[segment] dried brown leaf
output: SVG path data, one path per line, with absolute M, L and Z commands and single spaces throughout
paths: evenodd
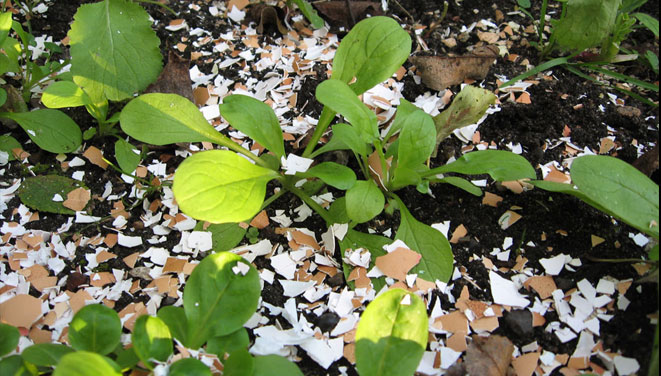
M 336 26 L 343 26 L 347 28 L 351 27 L 352 18 L 357 22 L 363 19 L 368 15 L 375 16 L 382 15 L 383 13 L 380 8 L 380 3 L 368 1 L 354 1 L 348 2 L 344 0 L 338 1 L 324 1 L 316 2 L 313 4 L 317 11 L 322 14 L 331 25 Z M 349 3 L 350 8 L 346 7 Z
M 189 68 L 190 61 L 181 57 L 173 51 L 171 49 L 168 54 L 168 62 L 163 69 L 156 81 L 148 86 L 144 93 L 168 93 L 177 94 L 192 101 L 194 100 L 190 81 Z
M 496 376 L 503 376 L 507 375 L 514 347 L 510 340 L 504 336 L 492 335 L 487 338 L 474 335 L 472 343 L 468 347 L 465 358 L 466 368 L 467 373 L 471 375 Z

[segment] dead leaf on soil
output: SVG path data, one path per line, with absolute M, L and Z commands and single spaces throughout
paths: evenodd
M 462 83 L 467 79 L 471 79 L 480 80 L 485 78 L 488 73 L 490 67 L 494 62 L 498 55 L 498 48 L 494 46 L 488 45 L 474 49 L 472 54 L 461 56 L 448 57 L 436 56 L 412 56 L 409 59 L 418 69 L 422 82 L 428 87 L 434 90 L 441 91 L 449 86 Z
M 503 376 L 507 375 L 514 347 L 510 340 L 504 336 L 492 335 L 486 338 L 474 335 L 472 343 L 468 347 L 465 359 L 467 373 L 471 375 L 498 376 Z
M 168 62 L 163 69 L 155 82 L 149 85 L 145 91 L 145 93 L 168 93 L 177 94 L 186 98 L 192 101 L 194 100 L 192 90 L 190 83 L 189 67 L 190 61 L 181 57 L 171 50 L 168 55 Z
M 258 3 L 250 6 L 248 14 L 248 19 L 258 23 L 256 30 L 261 35 L 265 34 L 265 29 L 267 34 L 272 33 L 276 31 L 283 35 L 288 35 L 288 30 L 281 20 L 284 16 L 284 11 L 281 9 L 274 6 L 268 5 L 262 3 Z
M 382 15 L 383 13 L 380 8 L 380 4 L 369 1 L 353 1 L 349 2 L 343 0 L 339 1 L 330 1 L 316 2 L 312 5 L 328 20 L 329 24 L 336 26 L 343 26 L 347 28 L 351 28 L 352 14 L 354 20 L 357 22 L 363 19 L 368 15 L 375 16 Z M 350 9 L 346 7 L 348 3 L 350 5 Z

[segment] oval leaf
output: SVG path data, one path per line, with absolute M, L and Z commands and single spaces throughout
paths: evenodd
M 8 162 L 16 159 L 12 149 L 22 149 L 21 144 L 13 137 L 9 135 L 0 135 L 0 151 L 6 152 L 8 155 Z
M 330 79 L 323 82 L 316 87 L 316 97 L 320 102 L 334 111 L 344 116 L 350 124 L 357 129 L 363 141 L 369 143 L 378 137 L 377 119 L 375 114 L 364 104 L 347 84 L 339 80 Z
M 107 99 L 117 101 L 125 99 L 144 89 L 157 78 L 162 66 L 162 59 L 159 47 L 160 41 L 153 29 L 148 13 L 137 4 L 124 0 L 109 0 L 92 4 L 81 5 L 74 16 L 74 21 L 68 34 L 70 41 L 70 52 L 72 60 L 71 70 L 75 83 L 86 90 L 93 97 L 105 96 Z
M 255 360 L 248 351 L 245 347 L 244 349 L 239 349 L 231 353 L 230 355 L 224 363 L 223 376 L 238 376 L 249 375 L 254 376 L 254 366 Z M 270 370 L 273 372 L 274 368 Z
M 367 143 L 360 138 L 357 130 L 348 124 L 342 123 L 332 125 L 332 137 L 328 142 L 311 154 L 311 158 L 315 158 L 317 156 L 326 152 L 337 150 L 351 150 L 357 154 L 363 156 L 367 156 L 368 152 Z
M 311 168 L 306 173 L 320 179 L 326 183 L 338 189 L 345 190 L 349 189 L 356 183 L 356 175 L 349 167 L 332 162 L 323 162 Z
M 18 355 L 14 355 L 6 357 L 0 360 L 0 371 L 3 375 L 22 376 L 33 375 L 35 376 L 39 374 L 36 366 L 26 361 L 22 356 Z
M 243 239 L 247 230 L 239 225 L 238 223 L 232 223 L 210 224 L 205 227 L 205 222 L 198 222 L 194 230 L 197 231 L 209 231 L 212 235 L 212 248 L 214 252 L 227 251 L 237 246 Z
M 155 359 L 162 362 L 166 361 L 173 351 L 173 341 L 168 327 L 160 318 L 148 315 L 141 315 L 135 322 L 133 332 L 131 337 L 133 346 L 138 356 L 146 365 L 150 359 Z
M 184 358 L 173 363 L 169 368 L 168 376 L 212 376 L 210 369 L 203 363 L 199 360 L 194 358 Z
M 96 353 L 85 351 L 78 351 L 64 355 L 58 364 L 52 376 L 96 376 L 100 375 L 109 376 L 122 376 L 119 367 L 113 360 Z
M 60 108 L 84 106 L 90 104 L 92 102 L 88 95 L 76 84 L 70 81 L 59 81 L 53 83 L 44 90 L 41 100 L 44 105 L 49 108 Z
M 213 223 L 240 222 L 248 219 L 258 213 L 264 200 L 266 189 L 266 183 L 277 176 L 276 172 L 253 164 L 244 158 L 230 151 L 222 150 L 212 150 L 198 153 L 186 159 L 176 171 L 173 186 L 174 195 L 182 211 L 195 218 Z
M 397 166 L 405 167 L 415 169 L 421 166 L 431 155 L 435 147 L 436 132 L 433 120 L 430 115 L 419 109 L 407 114 L 400 124 L 401 129 L 398 141 L 398 153 Z
M 70 323 L 68 336 L 70 345 L 77 350 L 91 351 L 103 355 L 110 353 L 120 342 L 122 327 L 118 314 L 113 310 L 101 304 L 94 304 L 85 306 L 77 312 Z
M 638 170 L 629 164 L 614 157 L 593 155 L 577 158 L 571 165 L 571 178 L 581 192 L 586 195 L 589 199 L 601 207 L 606 209 L 606 213 L 618 218 L 641 231 L 659 238 L 659 186 Z
M 18 345 L 20 334 L 17 328 L 8 324 L 0 323 L 0 357 L 1 357 L 15 350 Z
M 253 376 L 270 376 L 274 374 L 273 370 L 278 370 L 278 375 L 283 376 L 303 376 L 303 375 L 298 366 L 294 363 L 281 356 L 275 355 L 267 355 L 265 356 L 256 356 L 254 359 L 254 371 Z
M 245 134 L 271 151 L 280 158 L 285 156 L 284 143 L 282 131 L 277 117 L 272 109 L 266 104 L 254 98 L 243 95 L 231 95 L 224 98 L 223 102 L 220 106 L 220 113 L 228 122 L 233 127 Z
M 184 310 L 182 307 L 170 306 L 165 306 L 158 310 L 157 315 L 167 326 L 172 336 L 183 343 L 187 343 L 188 324 Z
M 187 346 L 196 350 L 213 335 L 218 336 L 229 334 L 239 329 L 255 312 L 261 291 L 257 271 L 239 256 L 228 252 L 222 252 L 209 255 L 200 262 L 191 275 L 185 287 L 184 294 L 184 308 L 189 324 L 189 336 Z
M 465 154 L 454 162 L 442 166 L 429 171 L 426 175 L 434 175 L 447 172 L 453 172 L 470 175 L 485 174 L 489 174 L 495 181 L 512 181 L 526 178 L 531 179 L 536 179 L 536 174 L 535 170 L 525 158 L 521 156 L 508 151 L 500 150 L 486 150 L 482 151 L 477 151 Z
M 230 354 L 237 350 L 247 349 L 250 344 L 250 339 L 247 331 L 244 327 L 227 335 L 214 337 L 208 340 L 205 352 L 215 354 L 221 359 L 224 359 L 226 353 Z
M 10 113 L 1 113 L 0 117 L 5 117 L 13 120 L 17 123 L 27 132 L 29 137 L 42 149 L 54 153 L 68 153 L 76 150 L 82 144 L 82 134 L 77 124 L 67 115 L 59 110 L 49 109 L 39 109 L 30 112 Z
M 140 141 L 155 145 L 164 145 L 179 142 L 217 142 L 220 135 L 208 122 L 196 106 L 186 98 L 175 94 L 152 93 L 139 96 L 131 101 L 125 106 L 120 115 L 120 126 L 125 133 Z
M 50 367 L 57 365 L 63 356 L 75 351 L 71 348 L 62 344 L 48 343 L 40 343 L 27 347 L 21 354 L 25 360 L 37 366 Z
M 368 181 L 360 180 L 355 183 L 353 187 L 346 192 L 346 205 L 347 213 L 350 219 L 358 223 L 366 222 L 380 214 L 384 207 L 385 203 L 385 199 L 382 192 L 373 181 Z
M 378 16 L 365 19 L 356 24 L 342 40 L 333 59 L 332 78 L 348 83 L 355 79 L 351 86 L 352 90 L 358 95 L 389 78 L 403 63 L 408 57 L 411 51 L 411 39 L 407 32 L 401 28 L 397 21 L 389 17 Z
M 408 375 L 414 374 L 426 347 L 428 331 L 427 332 L 428 321 L 425 304 L 418 296 L 401 289 L 396 288 L 385 292 L 379 296 L 367 306 L 360 319 L 356 334 L 356 367 L 361 376 Z
M 67 199 L 67 195 L 72 191 L 80 187 L 80 183 L 73 179 L 66 177 L 55 175 L 46 175 L 42 176 L 32 177 L 26 179 L 22 182 L 18 192 L 19 197 L 24 204 L 29 207 L 44 212 L 63 214 L 75 214 L 74 211 L 63 206 L 63 201 Z M 53 200 L 58 196 L 58 201 Z
M 436 143 L 438 144 L 455 130 L 478 122 L 484 115 L 489 107 L 494 104 L 497 98 L 491 91 L 470 85 L 466 85 L 453 100 L 449 108 L 433 118 L 437 132 Z
M 130 174 L 134 172 L 140 162 L 141 156 L 139 151 L 131 144 L 125 140 L 120 138 L 115 143 L 115 157 L 120 168 L 126 173 Z

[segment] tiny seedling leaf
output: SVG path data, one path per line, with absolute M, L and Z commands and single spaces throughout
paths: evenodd
M 27 347 L 21 354 L 25 360 L 37 366 L 46 367 L 52 367 L 57 365 L 63 356 L 75 351 L 71 348 L 65 345 L 52 343 L 40 343 Z
M 55 369 L 53 376 L 95 376 L 99 375 L 110 376 L 121 376 L 120 368 L 113 360 L 97 353 L 86 351 L 76 351 L 63 356 Z
M 78 311 L 71 321 L 68 334 L 70 345 L 75 349 L 80 351 L 91 351 L 103 355 L 110 353 L 120 342 L 120 338 L 122 331 L 122 325 L 118 315 L 115 311 L 101 304 L 92 304 L 84 307 Z
M 491 178 L 497 181 L 510 181 L 528 178 L 529 179 L 536 179 L 536 173 L 534 169 L 526 159 L 521 156 L 508 151 L 498 150 L 483 150 L 465 154 L 455 161 L 432 170 L 427 175 L 450 172 L 454 172 L 468 175 L 489 174 Z
M 257 271 L 239 256 L 228 252 L 222 252 L 209 255 L 200 262 L 191 275 L 184 290 L 184 308 L 189 325 L 187 348 L 198 348 L 214 335 L 216 336 L 229 334 L 241 328 L 256 310 L 261 290 Z M 244 267 L 248 270 L 244 276 Z
M 0 357 L 1 357 L 15 350 L 18 345 L 20 333 L 16 327 L 6 324 L 0 322 Z
M 154 359 L 162 362 L 166 361 L 173 351 L 173 341 L 168 327 L 163 320 L 157 317 L 148 315 L 141 315 L 135 322 L 131 338 L 133 346 L 137 355 L 141 359 L 144 364 L 149 364 L 150 359 Z
M 254 98 L 243 95 L 231 95 L 224 98 L 223 102 L 220 106 L 220 113 L 228 122 L 231 126 L 245 134 L 271 151 L 280 158 L 285 156 L 284 143 L 282 132 L 278 119 L 273 110 L 266 104 Z
M 369 304 L 363 313 L 356 332 L 356 367 L 361 376 L 387 376 L 410 375 L 414 374 L 426 347 L 428 331 L 427 332 L 428 321 L 425 304 L 419 296 L 401 289 L 397 288 L 386 291 Z
M 496 96 L 490 91 L 467 84 L 453 100 L 449 108 L 434 117 L 434 121 L 437 133 L 436 140 L 437 145 L 455 130 L 476 123 L 483 117 L 490 105 L 495 104 Z
M 323 162 L 315 166 L 314 166 L 307 171 L 307 174 L 319 178 L 327 184 L 341 190 L 348 190 L 356 183 L 356 175 L 349 167 L 332 162 Z
M 140 162 L 141 156 L 139 151 L 131 144 L 127 141 L 120 138 L 115 143 L 115 157 L 120 168 L 126 173 L 130 174 L 134 172 Z
M 125 133 L 140 141 L 155 145 L 163 145 L 181 142 L 201 142 L 205 141 L 217 143 L 217 138 L 221 136 L 208 122 L 196 106 L 186 98 L 175 94 L 151 93 L 139 96 L 128 103 L 121 112 L 120 119 L 120 126 Z
M 333 59 L 332 74 L 331 78 L 340 80 L 348 84 L 352 82 L 351 87 L 356 95 L 360 95 L 377 84 L 386 80 L 400 67 L 409 56 L 411 49 L 411 39 L 407 32 L 401 28 L 397 21 L 389 17 L 378 16 L 365 19 L 356 24 L 342 40 Z
M 175 362 L 169 367 L 168 376 L 212 376 L 212 374 L 208 366 L 207 366 L 199 360 L 194 358 L 185 358 L 179 360 Z
M 76 84 L 70 81 L 59 81 L 53 83 L 47 87 L 42 96 L 41 100 L 44 105 L 49 108 L 60 108 L 84 106 L 92 103 L 92 102 L 88 95 Z
M 158 310 L 157 315 L 167 326 L 172 336 L 182 343 L 187 343 L 188 333 L 188 322 L 183 308 L 174 306 L 165 306 Z
M 249 334 L 245 328 L 241 328 L 231 333 L 223 336 L 218 336 L 210 338 L 207 342 L 206 351 L 208 353 L 216 354 L 220 359 L 224 359 L 225 353 L 230 354 L 237 350 L 246 349 L 250 344 Z
M 54 153 L 68 153 L 76 150 L 82 144 L 82 134 L 77 124 L 67 115 L 59 110 L 49 109 L 40 109 L 29 112 L 11 113 L 0 113 L 0 117 L 5 117 L 15 121 L 26 131 L 28 135 L 41 149 Z
M 75 82 L 94 98 L 103 96 L 110 100 L 118 101 L 125 99 L 146 88 L 151 82 L 155 81 L 162 67 L 162 59 L 159 47 L 160 41 L 153 29 L 148 13 L 137 4 L 124 0 L 107 0 L 93 4 L 86 4 L 79 7 L 68 35 L 70 39 L 70 52 L 72 60 L 71 70 Z
M 264 200 L 266 189 L 266 183 L 277 176 L 276 172 L 253 164 L 244 158 L 230 151 L 222 150 L 211 150 L 198 153 L 186 159 L 178 168 L 175 174 L 173 186 L 173 192 L 181 210 L 185 213 L 197 219 L 215 223 L 239 222 L 249 219 L 258 213 Z
M 324 27 L 325 23 L 323 19 L 317 14 L 317 12 L 308 1 L 304 0 L 292 0 L 298 7 L 305 17 L 312 25 L 315 29 L 319 29 Z
M 376 184 L 372 181 L 359 180 L 346 192 L 346 205 L 347 213 L 350 219 L 358 223 L 366 222 L 380 214 L 384 207 L 385 201 L 383 194 Z
M 22 182 L 18 192 L 19 197 L 23 203 L 30 208 L 45 212 L 61 214 L 75 214 L 74 211 L 63 206 L 63 201 L 67 199 L 68 193 L 80 187 L 79 182 L 70 178 L 54 175 L 46 175 L 27 178 Z M 61 201 L 52 201 L 56 195 L 60 195 Z

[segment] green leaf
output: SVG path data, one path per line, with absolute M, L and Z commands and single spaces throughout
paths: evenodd
M 607 213 L 619 219 L 643 232 L 659 238 L 659 186 L 646 176 L 631 165 L 614 157 L 593 155 L 578 157 L 571 165 L 571 178 L 580 191 L 601 207 L 605 208 Z
M 229 357 L 224 364 L 223 376 L 254 376 L 255 359 L 251 355 L 246 348 L 242 349 L 239 349 L 231 353 Z M 270 370 L 272 374 L 277 368 L 273 368 Z
M 122 331 L 122 326 L 118 314 L 113 310 L 101 304 L 92 304 L 84 307 L 77 312 L 70 323 L 68 336 L 70 345 L 77 350 L 91 351 L 103 355 L 107 354 L 114 350 L 120 342 L 120 338 Z
M 177 361 L 172 364 L 169 368 L 168 376 L 211 376 L 212 374 L 209 368 L 203 363 L 199 360 L 194 358 L 185 358 Z
M 340 123 L 332 126 L 332 137 L 328 142 L 311 154 L 311 159 L 326 152 L 337 150 L 351 150 L 357 154 L 363 156 L 367 156 L 369 152 L 368 149 L 368 144 L 362 140 L 356 128 L 344 123 Z
M 15 350 L 18 345 L 20 333 L 16 327 L 6 324 L 0 322 L 0 357 L 1 357 Z
M 274 374 L 273 370 L 278 370 L 277 373 L 280 376 L 303 376 L 303 374 L 295 363 L 292 362 L 281 356 L 275 355 L 267 355 L 265 356 L 258 356 L 254 358 L 254 371 L 253 376 L 270 376 Z
M 224 98 L 223 102 L 220 106 L 220 113 L 228 122 L 231 126 L 245 134 L 281 158 L 285 156 L 284 143 L 282 131 L 277 117 L 271 107 L 264 103 L 254 98 L 243 95 L 231 95 Z
M 642 24 L 647 28 L 654 33 L 655 37 L 658 38 L 659 36 L 659 21 L 655 18 L 647 14 L 643 13 L 635 13 L 631 15 L 634 17 Z
M 379 235 L 363 233 L 350 229 L 342 240 L 339 241 L 342 259 L 344 258 L 345 250 L 352 249 L 364 248 L 369 250 L 371 254 L 370 269 L 374 266 L 374 262 L 377 257 L 385 255 L 386 253 L 384 246 L 392 243 L 392 240 L 386 237 Z M 371 279 L 375 290 L 379 291 L 386 285 L 384 277 Z M 343 270 L 346 281 L 353 268 L 354 267 L 343 262 Z M 349 280 L 348 284 L 353 289 L 355 283 Z
M 253 164 L 249 161 L 233 152 L 224 150 L 211 150 L 195 154 L 185 160 L 177 169 L 174 176 L 173 191 L 180 208 L 183 212 L 197 219 L 215 223 L 240 222 L 251 218 L 260 211 L 265 195 L 267 182 L 278 176 L 276 172 Z
M 438 180 L 437 182 L 450 184 L 454 186 L 464 190 L 469 193 L 479 197 L 481 197 L 483 193 L 481 189 L 469 181 L 465 179 L 458 177 L 449 176 Z
M 490 91 L 467 84 L 453 100 L 449 108 L 448 108 L 433 118 L 436 128 L 436 144 L 438 144 L 455 130 L 478 122 L 486 112 L 490 105 L 495 104 L 496 96 Z
M 319 178 L 327 184 L 341 190 L 346 190 L 351 188 L 356 182 L 356 174 L 349 168 L 340 164 L 332 162 L 323 162 L 307 170 L 307 174 Z
M 358 223 L 366 222 L 380 214 L 384 207 L 385 201 L 383 194 L 376 184 L 372 181 L 359 180 L 346 192 L 346 203 L 347 213 L 350 219 Z
M 441 173 L 452 172 L 470 175 L 489 174 L 491 178 L 497 181 L 512 181 L 527 178 L 532 179 L 536 179 L 536 173 L 534 169 L 526 159 L 521 156 L 508 151 L 498 150 L 485 150 L 467 153 L 455 161 L 440 167 L 431 170 L 424 175 L 429 176 Z
M 402 240 L 410 249 L 420 253 L 422 257 L 419 263 L 411 269 L 410 274 L 418 273 L 418 277 L 430 282 L 434 282 L 437 280 L 447 283 L 451 278 L 453 271 L 453 254 L 450 244 L 445 236 L 439 231 L 427 225 L 416 220 L 410 213 L 401 200 L 397 199 L 398 204 L 401 216 L 401 222 L 396 234 L 395 239 Z
M 389 17 L 379 16 L 365 19 L 356 24 L 342 40 L 333 59 L 332 78 L 347 83 L 352 82 L 351 87 L 355 94 L 359 95 L 377 84 L 386 80 L 401 66 L 408 57 L 411 51 L 411 39 L 407 32 L 403 30 L 397 21 Z
M 102 96 L 115 101 L 123 100 L 144 89 L 157 78 L 162 66 L 160 48 L 160 41 L 153 29 L 148 13 L 138 5 L 126 0 L 107 0 L 99 3 L 81 5 L 74 16 L 74 21 L 68 34 L 70 40 L 71 68 L 75 82 L 94 98 Z
M 53 376 L 96 376 L 100 375 L 107 376 L 121 376 L 120 368 L 114 361 L 106 357 L 93 352 L 83 351 L 76 351 L 63 356 L 55 369 Z
M 393 177 L 390 183 L 389 189 L 395 191 L 409 185 L 418 185 L 422 180 L 421 174 L 412 168 L 405 166 L 397 166 L 394 170 Z
M 401 128 L 400 135 L 398 139 L 398 154 L 397 165 L 412 168 L 417 168 L 427 160 L 433 152 L 436 145 L 436 131 L 432 117 L 423 111 L 417 109 L 400 120 Z
M 238 255 L 227 252 L 222 252 L 209 255 L 204 258 L 194 270 L 186 284 L 184 292 L 184 308 L 189 325 L 189 334 L 187 347 L 197 349 L 215 334 L 216 336 L 229 334 L 241 328 L 256 310 L 261 290 L 257 271 Z M 241 268 L 249 267 L 248 272 L 244 275 L 239 271 L 233 271 L 234 267 Z
M 247 330 L 245 328 L 241 328 L 231 333 L 223 336 L 212 337 L 207 341 L 206 352 L 209 353 L 216 354 L 220 359 L 224 359 L 225 353 L 230 354 L 237 350 L 245 349 L 250 345 L 250 341 Z
M 245 236 L 246 230 L 237 223 L 232 223 L 210 224 L 204 230 L 204 222 L 198 222 L 195 228 L 195 231 L 207 231 L 212 233 L 212 247 L 213 251 L 218 252 L 227 251 L 237 246 Z
M 125 133 L 140 141 L 155 145 L 163 145 L 181 142 L 201 142 L 205 141 L 218 143 L 219 133 L 208 122 L 196 106 L 186 98 L 175 94 L 152 93 L 139 96 L 128 103 L 121 112 L 120 119 L 120 126 Z
M 158 309 L 157 315 L 168 327 L 170 332 L 174 338 L 178 339 L 181 343 L 188 343 L 188 322 L 183 307 L 168 306 Z
M 39 344 L 35 344 L 26 348 L 21 354 L 25 360 L 37 366 L 48 367 L 53 367 L 58 364 L 61 358 L 65 355 L 75 351 L 66 345 L 51 343 L 41 343 Z
M 47 87 L 45 91 L 43 92 L 41 100 L 44 105 L 49 108 L 60 108 L 84 106 L 92 103 L 92 102 L 88 95 L 76 84 L 70 81 L 59 81 L 53 83 Z
M 9 135 L 0 135 L 0 151 L 8 152 L 8 160 L 11 161 L 16 159 L 12 150 L 15 149 L 22 149 L 21 144 L 13 137 Z
M 173 351 L 173 341 L 168 327 L 163 320 L 157 317 L 148 315 L 142 315 L 136 320 L 131 338 L 134 349 L 139 358 L 147 365 L 152 358 L 162 362 L 166 361 Z
M 77 124 L 67 115 L 59 110 L 47 109 L 40 109 L 29 112 L 13 113 L 6 112 L 0 113 L 0 117 L 8 118 L 13 120 L 17 123 L 27 132 L 29 137 L 42 149 L 54 153 L 68 153 L 76 150 L 82 144 L 82 134 Z
M 657 244 L 650 250 L 649 255 L 650 260 L 657 261 L 659 260 L 659 245 Z
M 141 158 L 140 151 L 127 141 L 121 138 L 119 138 L 115 143 L 115 157 L 120 168 L 123 171 L 130 174 L 134 172 L 140 162 Z
M 16 376 L 39 375 L 38 370 L 36 366 L 26 361 L 19 355 L 13 355 L 0 360 L 0 371 L 3 376 L 6 375 Z
M 132 347 L 119 349 L 114 352 L 116 355 L 115 361 L 121 369 L 127 369 L 132 368 L 140 362 L 140 360 L 135 352 L 135 347 L 131 346 Z
M 343 115 L 350 124 L 355 127 L 364 142 L 369 143 L 378 138 L 378 128 L 376 115 L 364 104 L 347 84 L 339 80 L 333 79 L 324 81 L 316 87 L 316 96 L 317 100 L 334 111 Z
M 410 115 L 416 111 L 421 110 L 410 102 L 405 99 L 401 98 L 394 120 L 387 134 L 383 139 L 388 140 L 395 134 L 404 126 L 404 122 L 408 120 Z
M 2 45 L 8 36 L 10 29 L 11 31 L 12 21 L 12 13 L 10 12 L 5 12 L 0 14 L 0 46 Z
M 29 177 L 22 182 L 18 192 L 19 197 L 24 204 L 29 207 L 44 212 L 63 214 L 75 214 L 74 211 L 63 206 L 61 202 L 52 201 L 55 195 L 59 195 L 64 200 L 66 200 L 68 193 L 80 187 L 80 182 L 70 178 L 54 175 L 45 175 L 43 176 Z
M 305 17 L 312 25 L 315 29 L 319 29 L 325 26 L 325 22 L 317 13 L 310 3 L 305 0 L 292 0 L 298 7 L 301 12 Z
M 7 92 L 4 88 L 0 87 L 0 107 L 4 105 L 6 103 L 8 96 Z M 0 66 L 2 65 L 2 61 L 0 60 Z M 0 55 L 0 58 L 1 58 L 5 55 Z M 0 71 L 0 75 L 2 74 Z
M 18 41 L 10 37 L 6 38 L 2 45 L 2 49 L 7 58 L 0 62 L 2 67 L 0 71 L 3 74 L 7 72 L 19 72 L 20 68 L 19 64 L 22 51 L 21 46 Z M 0 56 L 4 56 L 1 54 L 0 52 Z
M 612 32 L 616 20 L 618 8 L 621 4 L 621 0 L 569 0 L 567 3 L 567 9 L 565 17 L 553 23 L 553 34 L 555 37 L 555 46 L 564 51 L 582 51 L 588 48 L 600 46 L 601 42 Z
M 419 296 L 401 289 L 397 288 L 387 291 L 379 296 L 367 306 L 360 319 L 356 334 L 356 367 L 361 376 L 387 376 L 410 375 L 414 374 L 426 347 L 428 333 L 427 329 L 428 323 L 425 304 Z

